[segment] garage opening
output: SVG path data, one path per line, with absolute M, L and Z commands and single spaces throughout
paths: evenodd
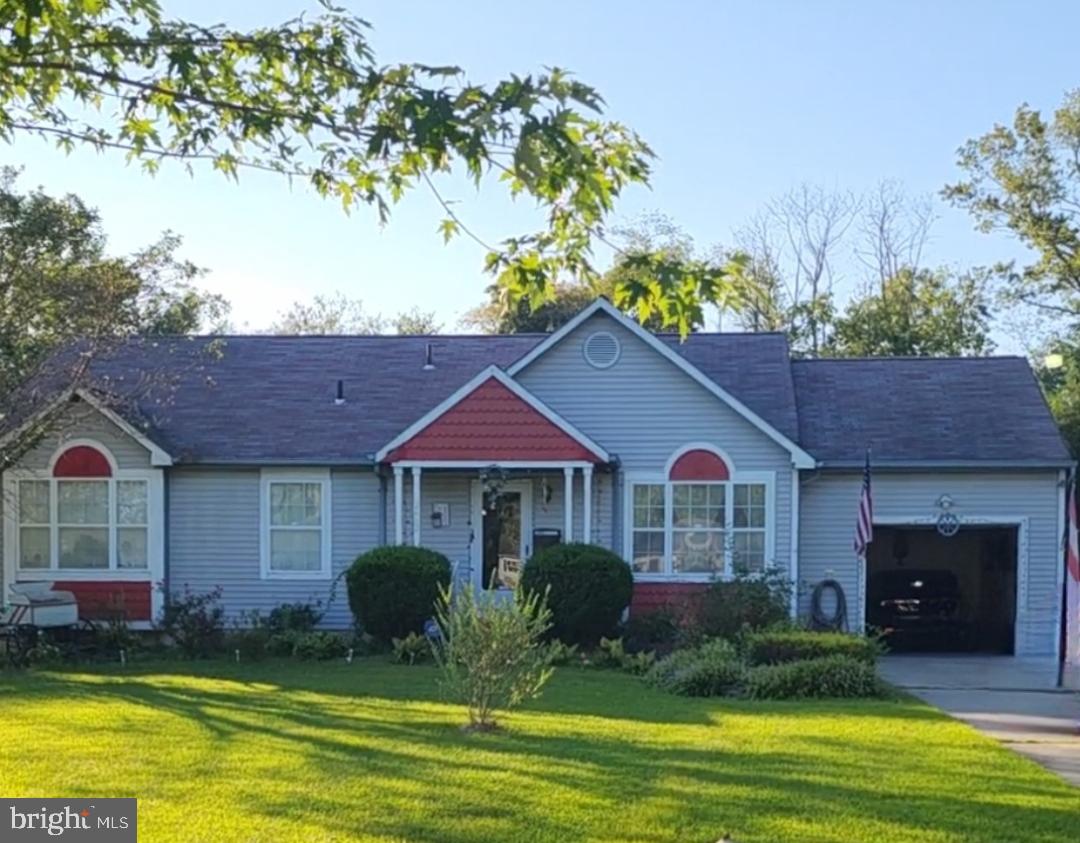
M 884 632 L 888 645 L 893 652 L 957 652 L 1013 654 L 1017 577 L 1017 526 L 964 526 L 952 537 L 943 536 L 932 526 L 874 526 L 874 537 L 867 554 L 867 624 Z

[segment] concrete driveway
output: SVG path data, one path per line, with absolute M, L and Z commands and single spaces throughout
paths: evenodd
M 1057 667 L 1055 660 L 989 656 L 889 656 L 882 660 L 880 671 L 885 679 L 1003 743 L 1011 749 L 1032 759 L 1056 772 L 1075 785 L 1080 786 L 1080 694 L 1056 689 Z

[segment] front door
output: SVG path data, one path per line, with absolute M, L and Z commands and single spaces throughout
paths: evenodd
M 504 485 L 497 496 L 488 496 L 486 501 L 479 482 L 474 482 L 473 499 L 473 560 L 474 582 L 477 588 L 511 591 L 518 584 L 523 567 L 531 551 L 532 519 L 532 483 L 528 481 L 510 481 Z

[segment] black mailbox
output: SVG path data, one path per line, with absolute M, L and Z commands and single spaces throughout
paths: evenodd
M 537 552 L 545 548 L 562 543 L 562 533 L 560 529 L 543 528 L 533 530 L 533 553 Z

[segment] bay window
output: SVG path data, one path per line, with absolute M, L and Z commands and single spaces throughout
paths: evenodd
M 737 571 L 759 572 L 764 570 L 771 550 L 770 532 L 772 475 L 752 473 L 732 476 L 725 465 L 722 470 L 710 469 L 706 461 L 697 460 L 698 471 L 670 471 L 665 479 L 629 477 L 627 485 L 627 549 L 634 574 L 644 577 L 700 578 L 729 575 Z M 718 479 L 705 479 L 706 468 Z
M 261 485 L 262 505 L 262 542 L 261 565 L 263 578 L 326 578 L 330 576 L 330 485 L 328 472 L 298 472 L 282 470 L 263 472 Z

